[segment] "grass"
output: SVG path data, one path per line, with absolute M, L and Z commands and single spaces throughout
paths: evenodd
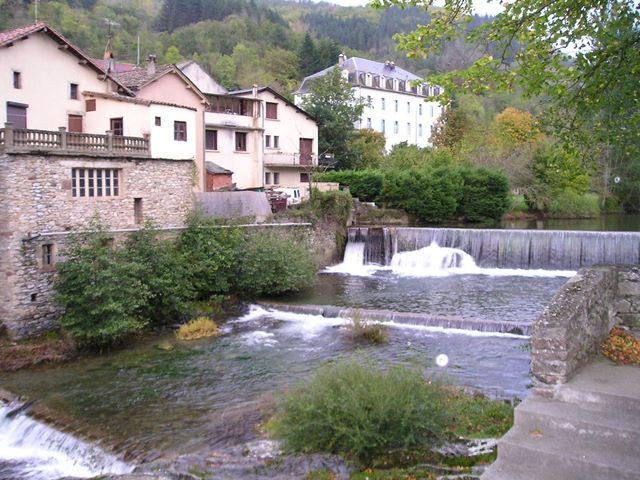
M 218 327 L 214 321 L 206 317 L 202 316 L 180 326 L 176 332 L 176 337 L 180 340 L 191 340 L 215 336 L 219 335 L 219 331 Z
M 466 394 L 458 389 L 450 389 L 447 401 L 447 408 L 451 414 L 452 422 L 450 430 L 455 436 L 470 438 L 483 438 L 498 437 L 504 435 L 513 424 L 513 408 L 511 404 L 491 399 L 478 395 L 471 396 Z
M 386 343 L 388 339 L 386 327 L 378 322 L 372 322 L 363 318 L 361 312 L 358 310 L 354 310 L 346 327 L 349 335 L 355 340 L 362 340 L 374 344 L 379 344 Z

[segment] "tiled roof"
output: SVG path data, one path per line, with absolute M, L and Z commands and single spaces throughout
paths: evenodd
M 146 67 L 137 67 L 131 70 L 119 73 L 116 75 L 119 80 L 129 88 L 136 90 L 150 83 L 156 79 L 161 77 L 175 68 L 173 65 L 157 65 L 154 72 L 150 74 Z
M 355 74 L 356 78 L 359 74 L 368 73 L 374 76 L 383 76 L 387 79 L 395 79 L 403 81 L 407 81 L 420 80 L 420 77 L 389 62 L 378 62 L 359 57 L 352 57 L 345 60 L 342 66 L 334 65 L 304 78 L 300 88 L 294 93 L 307 93 L 309 90 L 309 85 L 312 80 L 323 76 L 330 72 L 336 66 L 342 70 L 346 70 L 351 74 Z
M 124 63 L 119 63 L 115 62 L 115 69 L 114 73 L 121 73 L 125 72 L 130 71 L 136 68 L 136 64 Z M 106 70 L 108 65 L 108 60 L 102 59 L 93 59 L 95 63 L 99 65 L 103 70 Z
M 130 103 L 145 105 L 147 106 L 152 105 L 159 105 L 182 108 L 196 111 L 196 109 L 192 107 L 169 102 L 145 99 L 144 98 L 123 96 L 116 93 L 108 93 L 87 91 L 83 91 L 82 94 L 88 97 L 92 97 L 108 99 Z
M 0 46 L 3 46 L 21 38 L 25 36 L 38 31 L 43 28 L 47 27 L 46 23 L 40 22 L 35 24 L 34 24 L 12 30 L 3 32 L 0 32 Z
M 217 164 L 211 161 L 206 161 L 205 163 L 206 167 L 206 171 L 213 174 L 233 174 L 233 172 L 229 170 L 224 168 Z
M 264 91 L 268 91 L 288 105 L 294 108 L 295 110 L 311 119 L 312 120 L 317 122 L 316 118 L 311 115 L 305 111 L 300 107 L 291 102 L 285 97 L 276 91 L 272 88 L 268 86 L 263 86 L 261 87 L 257 87 L 257 92 L 259 93 Z M 229 95 L 234 96 L 240 96 L 247 99 L 244 95 L 248 95 L 253 93 L 253 88 L 245 89 L 232 91 L 228 92 Z

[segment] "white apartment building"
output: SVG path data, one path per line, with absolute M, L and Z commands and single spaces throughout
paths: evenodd
M 439 94 L 442 87 L 425 84 L 413 85 L 420 77 L 397 66 L 392 62 L 378 62 L 358 57 L 347 58 L 341 53 L 337 67 L 352 86 L 355 96 L 365 100 L 366 104 L 361 118 L 354 126 L 359 129 L 370 129 L 384 133 L 386 141 L 386 149 L 390 150 L 394 145 L 404 142 L 421 147 L 429 147 L 432 129 L 443 108 L 437 101 L 427 101 L 426 97 Z M 324 76 L 335 67 L 330 67 L 305 78 L 295 95 L 295 104 L 300 105 L 304 96 L 310 92 L 310 85 L 314 79 Z

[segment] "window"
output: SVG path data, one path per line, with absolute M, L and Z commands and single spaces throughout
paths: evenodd
M 108 197 L 119 196 L 119 185 L 120 169 L 114 169 L 76 168 L 72 168 L 72 197 Z
M 381 121 L 381 132 L 384 133 L 386 129 L 386 126 L 385 121 L 383 118 Z
M 407 102 L 407 113 L 410 113 L 411 111 L 411 106 L 410 102 Z
M 13 71 L 13 88 L 17 89 L 21 89 L 22 87 L 22 79 L 21 72 L 17 71 Z
M 367 96 L 367 106 L 371 107 L 373 109 L 372 97 L 370 96 L 371 95 Z
M 432 117 L 433 119 L 434 115 L 434 108 L 432 104 L 430 107 L 430 117 Z
M 308 183 L 309 181 L 309 173 L 303 172 L 305 173 L 300 173 L 300 182 L 304 183 Z
M 419 104 L 418 107 L 418 113 L 421 117 L 422 113 L 422 104 Z
M 394 121 L 394 134 L 398 134 L 399 132 L 399 125 L 398 121 Z
M 155 126 L 161 126 L 161 117 L 159 116 L 155 116 Z
M 123 118 L 119 117 L 121 118 L 111 118 L 110 121 L 110 129 L 116 137 L 117 136 L 123 136 Z
M 28 106 L 24 104 L 20 104 L 11 102 L 7 102 L 7 122 L 12 123 L 15 128 L 27 129 L 27 110 Z
M 77 100 L 78 98 L 78 93 L 79 87 L 78 89 L 78 84 L 74 83 L 70 83 L 69 86 L 69 98 L 72 99 Z
M 265 184 L 271 184 L 271 172 L 265 172 Z
M 235 137 L 236 142 L 235 143 L 235 150 L 238 151 L 247 151 L 247 133 L 245 132 L 236 132 Z
M 279 136 L 273 136 L 273 147 L 275 148 L 279 148 Z
M 418 136 L 422 137 L 423 135 L 422 124 L 418 124 Z
M 83 129 L 83 117 L 80 115 L 76 115 L 68 114 L 68 131 L 74 133 L 82 133 Z
M 85 101 L 85 111 L 87 112 L 96 111 L 96 100 L 94 99 L 88 99 L 86 100 Z
M 55 262 L 55 255 L 54 244 L 43 244 L 41 248 L 42 248 L 42 267 L 54 266 Z
M 394 105 L 395 103 L 395 112 L 398 112 L 399 104 L 398 100 L 395 100 Z
M 177 141 L 187 141 L 187 125 L 185 121 L 174 121 L 174 140 Z
M 266 102 L 266 118 L 271 119 L 278 119 L 277 112 L 278 103 Z
M 208 129 L 206 130 L 205 131 L 205 149 L 208 150 L 218 150 L 218 148 L 217 141 L 218 143 L 217 134 L 217 130 L 212 130 Z
M 134 198 L 134 223 L 137 224 L 142 224 L 143 220 L 143 199 L 141 198 Z
M 371 118 L 367 118 L 366 124 L 368 129 L 371 129 L 372 127 L 372 122 Z
M 382 98 L 381 101 L 381 109 L 384 110 L 385 110 L 386 106 L 385 98 Z
M 270 148 L 271 146 L 271 135 L 266 135 L 265 138 L 265 144 L 266 148 Z
M 279 184 L 279 172 L 273 172 L 273 178 L 274 184 Z

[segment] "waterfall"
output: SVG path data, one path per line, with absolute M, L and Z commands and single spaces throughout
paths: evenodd
M 376 259 L 373 263 L 390 265 L 395 254 L 422 249 L 430 246 L 434 242 L 441 247 L 458 249 L 470 255 L 478 266 L 484 268 L 540 269 L 551 270 L 576 270 L 582 267 L 600 264 L 640 264 L 640 232 L 603 232 L 471 229 L 439 228 L 379 228 L 378 229 L 352 228 L 349 232 L 349 239 L 355 239 L 364 244 L 363 257 L 368 264 L 372 258 Z
M 86 478 L 93 477 L 103 474 L 129 474 L 133 468 L 97 446 L 78 439 L 31 418 L 19 410 L 22 405 L 14 401 L 10 405 L 0 401 L 0 479 L 50 480 L 63 477 Z

